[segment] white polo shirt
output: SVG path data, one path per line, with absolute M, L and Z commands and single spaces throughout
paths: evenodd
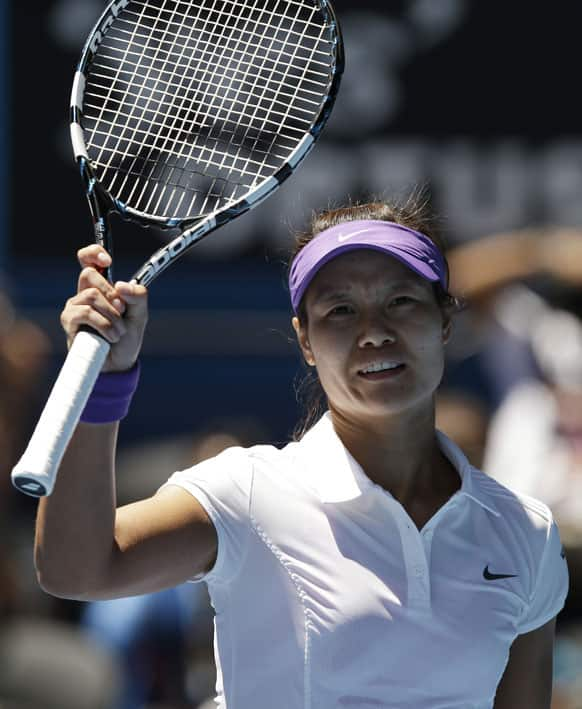
M 462 486 L 419 532 L 402 506 L 382 488 L 371 482 L 337 437 L 328 413 L 303 439 L 280 450 L 274 447 L 233 448 L 188 470 L 174 474 L 167 484 L 178 484 L 193 494 L 206 509 L 218 533 L 218 556 L 214 567 L 205 577 L 215 611 L 215 650 L 218 673 L 217 704 L 223 709 L 329 709 L 341 708 L 490 709 L 514 638 L 544 624 L 560 611 L 567 595 L 568 575 L 557 528 L 546 505 L 511 491 L 470 466 L 462 452 L 439 432 L 440 446 L 462 477 Z

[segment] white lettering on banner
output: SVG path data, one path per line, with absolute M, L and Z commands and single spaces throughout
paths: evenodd
M 445 215 L 448 224 L 456 240 L 472 239 L 495 231 L 523 227 L 535 217 L 530 212 L 532 191 L 536 189 L 530 169 L 533 157 L 522 143 L 510 140 L 485 146 L 463 139 L 447 145 L 445 149 L 432 154 L 430 165 L 430 179 L 434 183 L 440 211 Z
M 440 43 L 446 43 L 456 32 L 461 31 L 465 20 L 469 14 L 466 1 L 460 0 L 449 0 L 437 2 L 433 0 L 408 0 L 403 3 L 384 3 L 391 6 L 379 12 L 368 9 L 340 13 L 347 60 L 341 87 L 333 117 L 326 128 L 326 134 L 353 138 L 355 126 L 360 133 L 370 135 L 372 131 L 384 131 L 407 101 L 407 84 L 401 73 L 409 63 Z
M 559 215 L 561 223 L 577 225 L 582 224 L 582 201 L 579 197 L 582 193 L 582 142 L 574 141 L 560 141 L 546 146 L 542 152 L 537 172 L 539 176 L 541 190 L 548 206 L 548 212 L 553 215 Z

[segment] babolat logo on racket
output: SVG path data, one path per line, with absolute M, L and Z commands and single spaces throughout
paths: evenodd
M 167 246 L 156 253 L 144 267 L 144 268 L 135 275 L 139 282 L 147 285 L 157 274 L 163 270 L 184 250 L 210 230 L 214 228 L 216 224 L 216 218 L 210 218 L 197 228 L 186 232 L 175 239 Z
M 119 14 L 129 3 L 130 0 L 119 0 L 116 2 L 112 3 L 109 9 L 110 13 L 99 28 L 95 33 L 91 42 L 90 47 L 91 52 L 95 53 L 102 41 L 105 34 L 114 20 Z

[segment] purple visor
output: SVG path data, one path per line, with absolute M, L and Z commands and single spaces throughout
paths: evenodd
M 391 255 L 420 276 L 432 282 L 440 282 L 444 290 L 447 290 L 447 271 L 444 258 L 437 246 L 424 234 L 392 222 L 379 220 L 359 220 L 341 223 L 318 234 L 298 253 L 292 264 L 289 277 L 289 285 L 293 310 L 297 312 L 301 300 L 308 286 L 322 266 L 339 255 L 353 250 L 365 248 L 380 251 Z

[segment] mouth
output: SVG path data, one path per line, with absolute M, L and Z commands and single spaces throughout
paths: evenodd
M 405 370 L 406 366 L 404 363 L 392 361 L 383 361 L 371 363 L 358 371 L 358 376 L 370 380 L 375 380 L 391 378 L 397 376 Z

